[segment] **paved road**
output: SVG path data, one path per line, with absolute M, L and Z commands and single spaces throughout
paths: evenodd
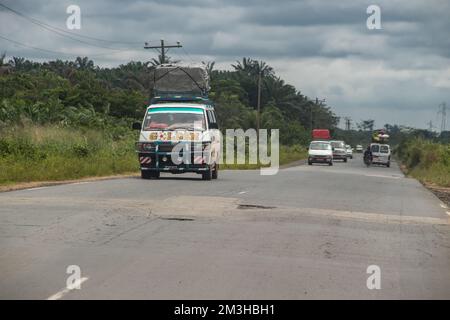
M 394 162 L 392 168 L 364 167 L 360 157 L 345 163 L 337 163 L 333 166 L 301 166 L 284 169 L 275 176 L 260 176 L 258 171 L 221 171 L 219 181 L 200 181 L 197 176 L 165 176 L 158 181 L 133 178 L 74 184 L 10 192 L 0 194 L 0 298 L 65 299 L 130 299 L 134 298 L 171 299 L 286 299 L 343 299 L 450 298 L 450 232 L 449 217 L 439 200 L 416 181 L 403 176 Z M 67 276 L 66 269 L 70 265 L 80 265 L 83 282 L 80 290 L 65 290 Z M 381 271 L 381 289 L 369 290 L 366 286 L 368 265 L 378 265 Z

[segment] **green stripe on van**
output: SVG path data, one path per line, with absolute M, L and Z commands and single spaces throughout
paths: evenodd
M 199 113 L 203 113 L 203 109 L 199 108 L 189 107 L 158 107 L 156 108 L 150 108 L 148 111 L 148 113 L 167 112 L 182 112 Z

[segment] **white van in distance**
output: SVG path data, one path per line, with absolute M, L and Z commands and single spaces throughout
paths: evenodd
M 312 141 L 310 144 L 308 152 L 308 164 L 311 165 L 314 163 L 328 163 L 329 167 L 333 165 L 333 154 L 332 147 L 329 141 Z
M 390 167 L 390 161 L 391 155 L 390 146 L 387 144 L 372 143 L 370 146 L 373 160 L 372 161 L 373 164 L 379 164 L 387 166 L 385 167 Z

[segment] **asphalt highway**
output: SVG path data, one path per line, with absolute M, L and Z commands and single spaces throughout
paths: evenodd
M 443 203 L 414 179 L 404 177 L 395 162 L 389 168 L 373 166 L 367 169 L 358 155 L 347 163 L 337 162 L 331 167 L 320 165 L 309 166 L 305 165 L 282 169 L 276 176 L 261 176 L 258 171 L 221 171 L 217 181 L 202 181 L 198 175 L 164 175 L 158 180 L 131 178 L 86 182 L 0 193 L 0 299 L 333 299 L 450 299 L 450 216 Z M 80 267 L 80 289 L 66 289 L 67 267 L 73 265 Z M 380 289 L 368 289 L 368 266 L 379 266 Z

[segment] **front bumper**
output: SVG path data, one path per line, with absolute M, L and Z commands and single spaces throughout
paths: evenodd
M 333 154 L 333 159 L 336 160 L 340 160 L 347 159 L 347 155 L 345 154 Z
M 189 163 L 174 163 L 172 160 L 172 152 L 138 152 L 138 157 L 140 165 L 140 169 L 146 171 L 146 170 L 150 171 L 169 172 L 177 173 L 190 172 L 203 172 L 209 170 L 210 166 L 202 155 L 198 155 L 193 152 L 190 155 L 190 159 Z
M 333 158 L 332 157 L 322 156 L 309 156 L 308 159 L 309 162 L 320 162 L 327 163 L 333 160 Z

